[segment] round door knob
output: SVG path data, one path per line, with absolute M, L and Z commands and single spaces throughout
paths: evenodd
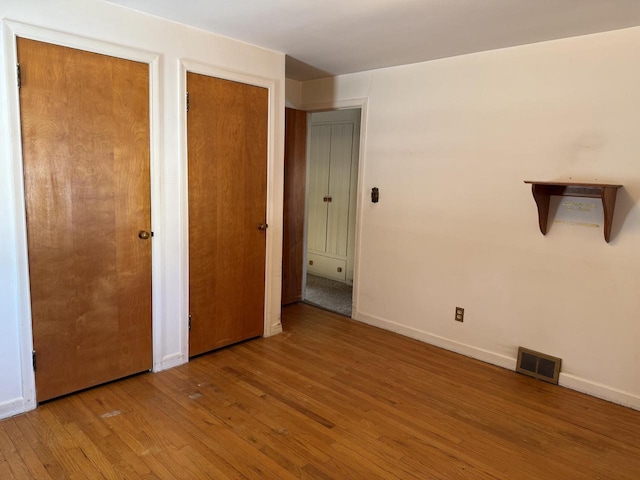
M 266 224 L 258 224 L 258 228 L 259 230 L 263 230 L 263 231 L 267 229 L 268 227 L 268 225 Z
M 141 231 L 138 233 L 138 237 L 141 239 L 146 240 L 150 238 L 150 233 L 147 231 Z

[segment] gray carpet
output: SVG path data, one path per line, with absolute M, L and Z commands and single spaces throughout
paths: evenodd
M 351 317 L 352 313 L 352 286 L 336 281 L 313 275 L 307 273 L 305 301 L 309 303 L 320 307 L 346 316 Z

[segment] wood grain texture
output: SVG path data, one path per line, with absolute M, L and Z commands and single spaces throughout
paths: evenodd
M 22 77 L 20 97 L 34 347 L 38 358 L 36 377 L 37 400 L 42 401 L 151 368 L 152 356 L 151 333 L 151 242 L 138 239 L 139 230 L 150 230 L 150 206 L 148 65 L 30 40 L 18 38 L 18 53 Z
M 191 356 L 263 334 L 264 319 L 266 233 L 257 226 L 266 223 L 268 100 L 268 89 L 188 72 L 187 86 L 190 97 L 190 110 L 187 117 L 188 135 L 189 255 L 189 300 L 192 319 L 189 352 Z
M 640 468 L 640 412 L 536 380 L 302 304 L 283 308 L 283 335 L 249 341 L 199 357 L 188 364 L 164 372 L 141 375 L 50 402 L 29 413 L 0 422 L 0 478 L 59 479 L 65 478 L 254 479 L 537 479 L 637 479 Z
M 302 300 L 304 245 L 305 200 L 306 190 L 306 147 L 307 125 L 307 112 L 293 109 L 285 108 L 285 148 L 284 171 L 284 210 L 283 231 L 282 306 Z

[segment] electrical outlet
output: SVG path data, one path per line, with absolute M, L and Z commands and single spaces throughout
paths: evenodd
M 455 320 L 459 322 L 463 322 L 464 320 L 464 308 L 458 307 L 456 307 L 455 310 Z

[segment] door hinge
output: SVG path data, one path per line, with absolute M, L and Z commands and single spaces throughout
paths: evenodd
M 187 91 L 186 96 L 186 111 L 189 112 L 190 108 L 190 95 Z
M 19 90 L 21 87 L 21 68 L 19 62 L 16 66 L 17 74 L 17 86 Z
M 35 373 L 36 369 L 36 352 L 34 349 L 32 352 L 32 362 L 33 370 Z
M 192 318 L 191 314 L 189 314 L 188 319 L 188 329 L 190 332 L 192 325 Z

